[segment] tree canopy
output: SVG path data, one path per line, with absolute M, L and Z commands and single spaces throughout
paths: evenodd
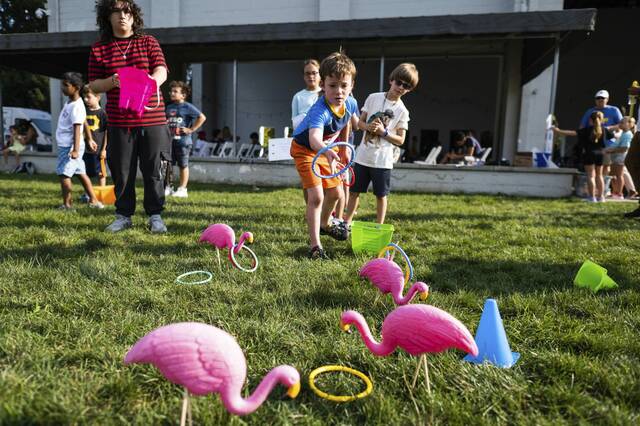
M 46 110 L 50 109 L 48 78 L 44 76 L 11 69 L 11 64 L 3 64 L 0 68 L 0 80 L 2 84 L 3 104 L 9 106 L 27 107 Z M 36 32 L 47 32 L 47 16 L 45 12 L 45 0 L 0 0 L 0 34 Z

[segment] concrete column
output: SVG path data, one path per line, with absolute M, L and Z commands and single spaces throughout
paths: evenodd
M 192 92 L 191 101 L 198 109 L 203 110 L 203 65 L 194 63 L 195 64 L 191 64 L 192 75 L 191 88 Z
M 385 75 L 385 58 L 383 54 L 380 58 L 380 67 L 379 86 L 379 90 L 380 92 L 384 91 Z
M 58 118 L 62 109 L 64 102 L 63 96 L 61 90 L 61 81 L 57 79 L 50 78 L 50 99 L 51 113 L 52 141 L 52 152 L 57 154 L 57 142 L 55 138 L 56 131 L 57 127 Z
M 521 98 L 521 69 L 522 41 L 518 40 L 509 40 L 506 45 L 504 65 L 504 89 L 503 96 L 505 108 L 503 112 L 502 141 L 500 152 L 498 158 L 505 158 L 510 161 L 512 161 L 517 149 L 518 134 Z

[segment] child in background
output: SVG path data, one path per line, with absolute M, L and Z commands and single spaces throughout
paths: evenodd
M 106 153 L 108 141 L 106 129 L 107 127 L 107 117 L 106 112 L 100 107 L 100 95 L 95 93 L 90 89 L 89 85 L 85 85 L 81 92 L 86 109 L 86 123 L 85 134 L 87 138 L 89 146 L 92 147 L 94 152 L 86 152 L 83 157 L 87 171 L 88 177 L 99 176 L 99 186 L 106 186 L 106 169 L 104 176 L 102 173 L 100 160 L 106 161 Z
M 83 86 L 82 76 L 78 73 L 68 72 L 62 76 L 62 93 L 70 99 L 65 104 L 59 116 L 56 132 L 56 139 L 58 147 L 58 160 L 56 172 L 60 178 L 63 203 L 60 207 L 61 210 L 72 209 L 71 193 L 72 189 L 71 177 L 77 175 L 86 192 L 90 198 L 89 207 L 101 209 L 105 207 L 96 199 L 91 182 L 86 173 L 85 164 L 82 159 L 85 149 L 83 138 L 83 125 L 86 119 L 85 107 L 79 93 Z
M 373 191 L 377 199 L 377 223 L 383 224 L 386 216 L 387 204 L 387 197 L 390 191 L 390 179 L 394 161 L 394 149 L 403 145 L 410 118 L 409 113 L 401 98 L 415 88 L 419 80 L 419 74 L 414 64 L 408 63 L 402 63 L 393 70 L 389 78 L 389 90 L 385 92 L 374 93 L 368 96 L 362 109 L 360 120 L 365 131 L 362 142 L 357 148 L 354 168 L 355 176 L 355 182 L 351 190 L 345 221 L 349 224 L 358 205 L 360 193 L 366 193 L 370 182 L 373 184 Z M 388 119 L 384 123 L 381 118 L 367 119 L 376 115 L 386 115 Z
M 311 169 L 313 159 L 318 151 L 334 141 L 345 126 L 351 122 L 354 128 L 358 128 L 358 103 L 350 94 L 353 88 L 356 71 L 354 63 L 343 53 L 335 52 L 323 60 L 319 67 L 320 77 L 320 85 L 324 93 L 309 110 L 307 114 L 294 132 L 290 153 L 293 158 L 307 196 L 306 218 L 310 240 L 309 256 L 313 259 L 324 259 L 326 255 L 320 241 L 320 234 L 327 234 L 338 240 L 346 240 L 350 234 L 344 225 L 330 222 L 330 216 L 338 201 L 344 197 L 341 179 L 338 177 L 327 179 L 318 178 Z M 315 162 L 320 174 L 326 175 L 334 173 L 339 159 L 337 151 L 329 150 Z
M 8 164 L 8 157 L 11 152 L 15 155 L 16 165 L 12 172 L 17 172 L 20 168 L 21 164 L 20 159 L 20 153 L 26 149 L 25 145 L 23 143 L 23 139 L 21 135 L 20 135 L 16 126 L 12 125 L 9 129 L 10 131 L 10 135 L 8 143 L 6 147 L 2 151 L 5 165 Z
M 206 116 L 192 104 L 186 101 L 190 93 L 190 89 L 188 85 L 181 81 L 172 81 L 170 84 L 170 95 L 172 103 L 166 106 L 166 114 L 169 128 L 173 137 L 172 144 L 172 165 L 178 165 L 180 172 L 180 182 L 177 189 L 173 192 L 170 177 L 165 187 L 165 195 L 171 195 L 175 197 L 188 198 L 187 187 L 189 176 L 188 162 L 192 144 L 192 138 L 191 134 L 198 130 L 206 120 Z M 167 176 L 172 176 L 172 173 L 168 173 Z
M 302 122 L 308 111 L 315 103 L 318 99 L 320 91 L 320 87 L 319 64 L 317 60 L 313 59 L 307 59 L 304 63 L 303 74 L 304 72 L 304 80 L 306 87 L 295 94 L 292 100 L 292 124 L 294 130 Z
M 625 159 L 633 138 L 633 129 L 636 121 L 631 117 L 626 116 L 617 124 L 621 132 L 617 136 L 614 143 L 605 148 L 604 152 L 610 155 L 612 169 L 615 178 L 612 183 L 612 194 L 610 198 L 620 200 L 624 199 L 623 193 L 624 179 Z

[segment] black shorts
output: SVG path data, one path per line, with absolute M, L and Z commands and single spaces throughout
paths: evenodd
M 188 167 L 190 151 L 191 151 L 191 145 L 183 145 L 179 140 L 172 140 L 172 164 L 175 165 L 177 164 L 179 168 L 183 169 Z
M 99 176 L 100 172 L 100 162 L 98 153 L 85 152 L 83 156 L 83 160 L 85 163 L 86 172 L 87 176 L 91 177 L 95 177 Z
M 355 183 L 350 189 L 351 192 L 360 193 L 366 193 L 370 182 L 372 182 L 373 192 L 379 198 L 387 196 L 390 191 L 390 183 L 391 169 L 385 169 L 369 167 L 356 163 L 354 163 L 353 167 L 355 175 Z
M 602 150 L 587 150 L 584 155 L 583 162 L 584 165 L 592 165 L 601 166 L 603 165 L 604 155 Z

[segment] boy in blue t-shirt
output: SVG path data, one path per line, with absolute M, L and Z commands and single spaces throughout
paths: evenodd
M 188 85 L 181 81 L 172 81 L 170 84 L 170 95 L 172 103 L 166 106 L 166 114 L 169 128 L 172 135 L 172 166 L 177 164 L 180 169 L 180 183 L 177 189 L 173 192 L 171 187 L 172 179 L 172 171 L 169 167 L 165 184 L 165 195 L 171 195 L 175 197 L 188 198 L 187 187 L 189 176 L 188 162 L 192 144 L 192 138 L 191 134 L 197 131 L 206 120 L 206 116 L 192 104 L 185 100 L 190 94 L 190 89 Z
M 350 122 L 355 129 L 359 127 L 359 112 L 357 102 L 350 94 L 352 90 L 356 72 L 355 64 L 344 53 L 336 52 L 324 59 L 320 65 L 320 85 L 323 90 L 322 95 L 309 110 L 303 120 L 294 130 L 290 153 L 293 158 L 303 186 L 307 193 L 306 219 L 310 238 L 310 249 L 309 256 L 313 259 L 321 259 L 326 257 L 320 241 L 320 234 L 327 234 L 338 240 L 347 240 L 349 233 L 345 225 L 330 223 L 331 213 L 335 208 L 338 201 L 344 199 L 341 178 L 321 179 L 314 174 L 311 168 L 313 159 L 317 152 L 334 141 Z M 336 151 L 328 150 L 320 157 L 316 163 L 322 175 L 328 175 L 335 171 L 339 156 Z

